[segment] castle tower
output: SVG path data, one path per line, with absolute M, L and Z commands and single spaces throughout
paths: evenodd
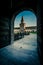
M 25 32 L 25 28 L 24 17 L 22 15 L 20 26 L 20 32 L 23 33 Z

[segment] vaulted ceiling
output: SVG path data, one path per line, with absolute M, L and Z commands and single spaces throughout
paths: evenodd
M 1 0 L 0 5 L 0 16 L 5 16 L 10 17 L 15 13 L 18 11 L 20 11 L 24 9 L 29 9 L 30 8 L 34 10 L 36 13 L 38 2 L 38 0 L 6 0 L 8 1 L 4 0 L 6 1 L 2 0 L 4 1 Z

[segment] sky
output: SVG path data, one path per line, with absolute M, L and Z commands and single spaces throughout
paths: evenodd
M 16 17 L 14 21 L 14 27 L 19 27 L 21 25 L 19 25 L 21 22 L 22 15 L 24 18 L 24 23 L 26 23 L 26 27 L 33 26 L 37 26 L 37 20 L 36 16 L 33 12 L 29 11 L 23 11 L 19 13 Z

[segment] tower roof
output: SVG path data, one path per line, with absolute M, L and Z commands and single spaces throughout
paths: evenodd
M 21 22 L 22 24 L 24 21 L 24 17 L 22 15 Z

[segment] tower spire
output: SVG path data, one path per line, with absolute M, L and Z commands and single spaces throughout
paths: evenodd
M 25 25 L 23 16 L 22 15 L 20 26 L 20 32 L 24 34 L 25 30 Z
M 24 21 L 24 17 L 22 15 L 21 23 L 25 22 Z

